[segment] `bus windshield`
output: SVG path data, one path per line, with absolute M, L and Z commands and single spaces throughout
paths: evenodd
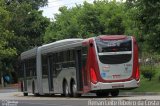
M 98 50 L 99 59 L 102 63 L 107 64 L 118 64 L 125 63 L 131 60 L 132 43 L 130 38 L 123 40 L 105 40 L 98 38 L 96 38 L 97 52 Z

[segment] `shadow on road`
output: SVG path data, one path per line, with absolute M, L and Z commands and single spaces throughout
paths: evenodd
M 94 94 L 86 94 L 84 95 L 80 96 L 82 97 L 78 97 L 75 99 L 81 98 L 79 99 L 93 98 L 93 99 L 96 98 L 115 98 L 128 97 L 132 97 L 133 95 L 128 96 L 130 95 L 122 95 L 115 97 L 109 96 L 103 97 L 99 97 Z M 42 97 L 56 98 L 76 98 L 74 97 L 66 97 L 59 95 L 34 95 L 30 94 L 32 95 L 28 95 L 28 97 L 41 97 L 44 98 Z

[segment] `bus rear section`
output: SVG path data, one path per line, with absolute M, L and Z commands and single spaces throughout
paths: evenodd
M 95 92 L 98 96 L 105 96 L 109 95 L 109 93 L 113 96 L 118 96 L 119 92 L 119 89 L 130 89 L 137 88 L 139 85 L 140 77 L 139 73 L 138 54 L 138 47 L 134 37 L 130 36 L 117 35 L 111 36 L 107 36 L 103 35 L 105 36 L 99 36 L 90 40 L 90 44 L 92 47 L 90 45 L 88 58 L 89 59 L 93 62 L 87 62 L 93 64 L 88 64 L 88 69 L 90 73 L 90 78 L 91 84 L 90 88 L 91 92 Z

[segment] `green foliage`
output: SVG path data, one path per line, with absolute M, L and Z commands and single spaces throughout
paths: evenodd
M 1 0 L 0 3 L 0 71 L 3 71 L 1 70 L 5 71 L 4 67 L 3 69 L 4 65 L 5 63 L 6 65 L 6 61 L 3 61 L 7 58 L 11 58 L 17 55 L 17 49 L 14 47 L 10 47 L 9 45 L 9 41 L 12 40 L 12 39 L 14 35 L 14 33 L 9 31 L 8 29 L 9 23 L 11 19 L 10 16 L 10 12 L 6 10 L 6 8 L 4 3 L 5 2 Z
M 160 15 L 160 8 L 159 10 L 160 5 L 160 1 L 158 0 L 138 0 L 137 7 L 139 11 L 137 14 L 138 16 L 139 21 L 140 19 L 141 24 L 142 32 L 144 40 L 146 41 L 149 46 L 152 51 L 160 52 L 160 35 L 159 37 L 160 33 L 160 17 L 159 19 Z
M 1 38 L 0 43 L 0 62 L 3 58 L 8 57 L 10 57 L 14 55 L 16 55 L 16 49 L 14 47 L 12 48 L 8 46 L 9 42 L 8 42 L 11 38 L 12 40 L 13 34 L 13 33 L 8 31 L 7 28 L 7 27 L 9 23 L 8 23 L 10 20 L 10 13 L 7 11 L 6 11 L 4 6 L 3 5 L 4 2 L 2 0 L 0 3 L 1 8 L 0 6 L 0 40 Z
M 125 16 L 125 20 L 124 18 L 123 22 L 125 26 L 125 34 L 128 35 L 132 35 L 136 36 L 136 37 L 139 43 L 139 40 L 141 36 L 141 32 L 140 27 L 139 29 L 140 23 L 138 19 L 137 21 L 137 16 L 136 16 L 138 11 L 137 8 L 133 7 L 128 7 L 128 5 L 124 4 L 125 10 L 127 10 L 124 14 Z
M 50 26 L 48 27 L 44 37 L 45 42 L 55 41 L 55 40 L 59 39 L 70 38 L 74 38 L 78 37 L 85 38 L 93 36 L 95 36 L 103 34 L 114 34 L 112 35 L 120 34 L 124 34 L 126 33 L 133 34 L 133 31 L 128 31 L 126 30 L 131 30 L 131 28 L 134 25 L 130 26 L 133 22 L 127 17 L 126 13 L 130 14 L 129 13 L 127 9 L 126 9 L 124 4 L 120 2 L 120 3 L 114 1 L 110 2 L 109 2 L 106 0 L 103 1 L 96 1 L 92 4 L 86 2 L 85 1 L 83 5 L 76 5 L 78 6 L 72 8 L 62 7 L 59 9 L 60 13 L 55 15 L 55 21 L 51 22 Z
M 42 38 L 48 25 L 50 21 L 46 18 L 42 16 L 42 11 L 39 11 L 38 8 L 43 6 L 46 5 L 47 1 L 47 0 L 0 0 L 0 71 L 3 71 L 3 73 L 13 71 L 18 69 L 18 57 L 22 52 L 35 46 L 41 45 L 43 43 Z
M 11 3 L 16 3 L 23 4 L 24 3 L 30 5 L 31 7 L 32 8 L 37 10 L 41 7 L 43 7 L 47 5 L 48 1 L 49 0 L 7 0 L 6 3 L 8 5 L 13 4 Z
M 151 66 L 143 66 L 139 69 L 141 70 L 141 74 L 142 74 L 144 78 L 147 78 L 150 82 L 155 75 L 156 73 L 155 67 Z
M 139 88 L 137 88 L 131 91 L 126 91 L 129 92 L 137 92 L 135 93 L 141 92 L 139 93 L 144 92 L 160 92 L 160 88 L 159 90 L 160 86 L 160 79 L 159 81 L 160 73 L 160 66 L 156 67 L 154 67 L 155 71 L 155 74 L 151 81 L 148 81 L 148 79 L 144 78 L 142 74 L 141 77 L 141 79 Z
M 11 12 L 12 14 L 11 18 L 12 18 L 9 24 L 11 25 L 7 27 L 9 28 L 9 30 L 14 32 L 15 35 L 13 39 L 15 40 L 10 41 L 10 45 L 16 47 L 18 51 L 18 53 L 20 53 L 28 49 L 42 44 L 43 43 L 42 39 L 42 35 L 44 35 L 46 27 L 47 27 L 49 23 L 49 19 L 46 18 L 42 16 L 42 11 L 38 11 L 35 9 L 31 7 L 33 6 L 29 3 L 25 2 L 18 3 L 20 2 L 12 2 L 7 6 L 7 10 Z M 20 44 L 21 43 L 23 44 Z
M 8 58 L 13 56 L 17 54 L 16 50 L 17 49 L 13 47 L 13 48 L 7 45 L 10 43 L 8 42 L 11 38 L 12 39 L 13 34 L 7 31 L 8 30 L 3 30 L 3 32 L 0 31 L 0 40 L 1 38 L 0 45 L 0 61 L 4 58 Z

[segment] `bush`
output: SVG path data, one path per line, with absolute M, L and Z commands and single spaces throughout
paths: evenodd
M 152 79 L 155 75 L 156 72 L 155 69 L 156 71 L 155 67 L 149 66 L 142 66 L 140 70 L 141 70 L 141 73 L 145 79 L 146 77 L 150 82 Z

